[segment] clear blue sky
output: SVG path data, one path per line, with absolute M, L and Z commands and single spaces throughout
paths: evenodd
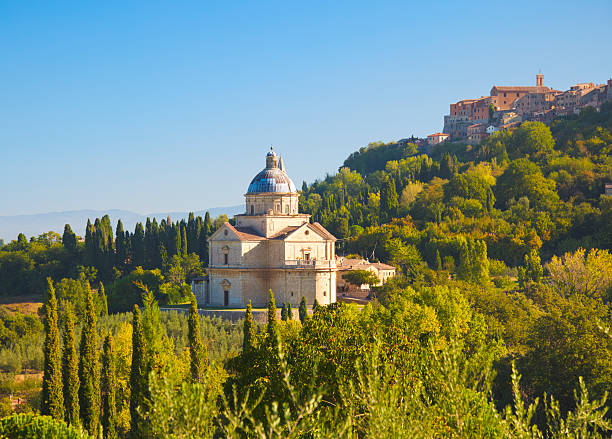
M 0 2 L 0 216 L 77 209 L 129 209 L 140 213 L 195 210 L 240 203 L 250 180 L 264 165 L 264 154 L 271 143 L 284 158 L 288 172 L 298 185 L 336 171 L 348 154 L 371 141 L 387 141 L 439 131 L 450 101 L 487 94 L 492 85 L 531 85 L 541 69 L 547 85 L 564 90 L 576 82 L 604 82 L 612 76 L 612 1 L 488 1 L 315 2 L 107 1 L 102 2 L 8 1 Z

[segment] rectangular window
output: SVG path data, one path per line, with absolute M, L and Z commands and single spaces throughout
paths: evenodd
M 224 254 L 224 265 L 228 265 L 228 254 L 226 254 L 228 253 Z
M 229 304 L 229 292 L 228 290 L 224 290 L 224 305 L 226 308 Z

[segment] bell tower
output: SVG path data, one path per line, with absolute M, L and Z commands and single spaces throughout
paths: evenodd
M 536 86 L 539 87 L 543 87 L 544 85 L 544 75 L 541 73 L 540 73 L 536 75 Z

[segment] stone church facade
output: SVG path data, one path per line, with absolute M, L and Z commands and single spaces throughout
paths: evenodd
M 244 307 L 251 300 L 254 307 L 263 307 L 267 305 L 270 289 L 274 292 L 276 303 L 290 303 L 297 308 L 303 296 L 311 306 L 316 298 L 320 305 L 336 302 L 336 276 L 335 237 L 319 224 L 309 222 L 310 215 L 298 213 L 298 193 L 294 184 L 285 171 L 282 161 L 272 149 L 266 156 L 266 168 L 254 177 L 246 193 L 246 209 L 244 214 L 236 215 L 235 224 L 225 223 L 209 239 L 209 265 L 207 269 L 207 278 L 194 285 L 194 292 L 201 306 Z

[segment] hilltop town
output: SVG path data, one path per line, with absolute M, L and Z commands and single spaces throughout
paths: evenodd
M 612 99 L 612 78 L 606 84 L 580 83 L 571 86 L 568 90 L 562 91 L 544 85 L 544 74 L 536 74 L 536 86 L 493 86 L 488 96 L 466 99 L 450 104 L 449 114 L 444 116 L 444 131 L 427 136 L 427 145 L 434 145 L 447 141 L 466 141 L 472 144 L 478 144 L 498 130 L 512 130 L 525 121 L 537 121 L 549 123 L 556 117 L 579 113 L 583 108 L 590 107 L 599 110 L 603 103 Z

